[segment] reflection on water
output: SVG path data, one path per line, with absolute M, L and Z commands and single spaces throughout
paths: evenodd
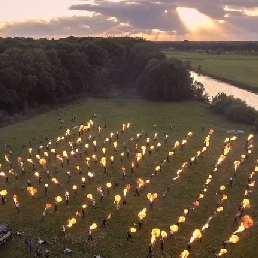
M 198 75 L 197 73 L 191 71 L 191 75 L 194 79 L 195 80 L 200 82 L 204 84 L 205 90 L 209 96 L 209 97 L 213 97 L 219 93 L 223 92 L 227 94 L 227 95 L 231 95 L 235 97 L 235 98 L 239 98 L 246 102 L 248 105 L 254 107 L 257 111 L 258 109 L 258 95 L 242 89 L 240 89 L 230 84 L 219 81 L 203 75 L 199 76 Z

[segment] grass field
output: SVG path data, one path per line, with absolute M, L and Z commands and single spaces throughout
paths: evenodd
M 228 81 L 234 82 L 238 85 L 242 84 L 251 86 L 258 87 L 257 69 L 258 69 L 258 54 L 223 54 L 218 56 L 215 54 L 191 53 L 184 52 L 164 51 L 168 57 L 174 57 L 179 58 L 185 60 L 190 60 L 192 66 L 195 71 L 200 64 L 203 72 L 213 75 L 220 78 L 224 78 Z
M 229 179 L 233 174 L 233 162 L 245 153 L 245 143 L 250 131 L 250 127 L 229 122 L 222 117 L 213 114 L 200 103 L 193 102 L 175 103 L 155 103 L 142 100 L 114 99 L 88 99 L 80 103 L 65 107 L 7 127 L 0 129 L 1 171 L 9 175 L 10 185 L 5 185 L 5 177 L 0 177 L 0 190 L 7 190 L 6 205 L 0 205 L 0 222 L 8 223 L 14 231 L 25 231 L 25 236 L 14 236 L 13 240 L 0 247 L 1 257 L 12 258 L 35 257 L 36 242 L 40 238 L 50 243 L 39 248 L 50 250 L 50 257 L 68 257 L 89 258 L 99 254 L 105 258 L 141 258 L 147 256 L 152 229 L 158 228 L 167 232 L 168 236 L 165 240 L 164 251 L 160 250 L 159 238 L 153 245 L 153 258 L 178 257 L 185 248 L 195 229 L 200 229 L 217 208 L 218 195 L 216 195 L 221 185 L 227 186 L 224 192 L 229 198 L 222 203 L 224 209 L 212 218 L 207 229 L 203 232 L 202 243 L 197 240 L 193 242 L 190 257 L 206 258 L 213 257 L 222 247 L 222 243 L 238 228 L 233 223 L 247 185 L 247 178 L 254 169 L 254 161 L 258 158 L 257 144 L 257 135 L 254 135 L 254 148 L 234 178 L 233 186 L 229 187 Z M 257 241 L 257 208 L 258 189 L 255 184 L 250 195 L 251 208 L 244 210 L 244 214 L 251 215 L 255 223 L 252 227 L 239 234 L 240 240 L 235 244 L 227 244 L 228 253 L 224 257 L 245 258 L 258 256 Z M 77 154 L 76 159 L 70 154 L 71 148 L 67 140 L 54 146 L 58 136 L 63 136 L 66 130 L 82 122 L 86 124 L 95 112 L 94 127 L 81 136 L 82 144 L 77 144 L 78 151 L 82 151 L 82 158 Z M 193 205 L 223 151 L 225 138 L 234 136 L 226 131 L 231 129 L 237 129 L 245 131 L 232 143 L 232 148 L 211 181 L 198 207 Z M 186 166 L 180 178 L 170 185 L 183 163 L 196 156 L 197 151 L 201 151 L 210 128 L 216 131 L 210 137 L 210 145 L 197 162 L 190 167 Z M 133 173 L 130 172 L 131 162 L 135 160 L 135 148 L 138 144 L 137 152 L 141 152 L 141 146 L 146 146 L 145 132 L 150 139 L 150 146 L 154 146 L 151 156 L 147 153 Z M 70 162 L 67 166 L 65 157 L 63 169 L 60 160 L 55 158 L 54 153 L 49 152 L 50 160 L 45 156 L 46 136 L 53 141 L 50 148 L 54 148 L 60 156 L 65 149 L 70 157 Z M 155 170 L 173 149 L 175 142 L 185 140 L 189 131 L 193 133 L 181 150 L 178 146 L 173 156 L 166 162 L 157 176 L 151 177 Z M 116 155 L 112 143 L 106 142 L 107 173 L 103 173 L 104 169 L 100 162 L 104 140 L 109 137 L 111 132 L 115 134 L 112 140 L 118 143 Z M 175 239 L 169 237 L 169 227 L 176 223 L 186 207 L 192 208 L 184 223 L 180 223 L 179 230 L 175 235 Z M 131 187 L 127 195 L 127 205 L 121 205 L 118 211 L 114 204 L 114 195 L 123 195 L 123 190 L 128 183 Z M 32 140 L 32 158 L 35 163 L 36 170 L 43 177 L 43 183 L 39 184 L 31 163 L 27 162 L 29 144 Z M 59 204 L 56 212 L 53 207 L 47 210 L 45 220 L 42 222 L 41 216 L 46 204 L 50 203 L 54 206 L 55 198 L 58 194 L 64 199 Z M 10 165 L 5 159 L 10 150 L 4 148 L 4 144 L 10 145 L 14 155 L 9 159 L 18 175 L 18 182 L 9 171 Z M 35 157 L 39 146 L 44 146 L 40 151 L 40 158 L 45 157 L 47 161 L 46 168 L 50 171 L 50 180 L 46 176 L 45 169 L 39 165 L 39 160 Z M 134 196 L 138 178 L 150 181 L 144 190 L 141 186 L 139 197 Z M 142 230 L 138 230 L 138 219 L 137 215 L 145 206 L 147 209 L 146 216 L 143 220 Z M 68 225 L 67 219 L 76 218 L 78 223 L 66 229 L 66 236 L 62 237 L 62 224 Z M 146 193 L 157 193 L 158 197 L 154 202 L 154 207 L 150 209 Z M 28 178 L 37 191 L 34 199 L 26 189 Z M 93 232 L 93 241 L 87 241 L 89 226 L 96 222 L 98 226 Z M 27 252 L 24 242 L 25 239 L 32 239 L 34 244 L 32 253 Z M 132 234 L 134 242 L 126 241 L 128 227 L 135 227 L 137 231 Z M 20 214 L 17 215 L 12 196 L 17 195 L 20 206 Z M 121 162 L 120 153 L 124 152 L 123 142 L 126 142 L 126 147 L 130 152 L 129 158 L 125 156 Z M 70 142 L 76 142 L 79 136 L 77 129 L 72 129 Z M 116 189 L 111 188 L 108 196 L 105 186 L 107 182 L 119 184 Z M 17 157 L 22 157 L 26 173 L 22 175 L 20 166 L 17 161 Z M 91 202 L 86 197 L 90 192 L 96 200 L 96 209 L 92 207 Z M 111 218 L 107 220 L 107 228 L 101 228 L 102 219 L 111 213 Z M 88 204 L 84 219 L 79 213 L 83 204 Z M 101 186 L 104 190 L 104 199 L 100 203 L 100 194 L 96 188 Z M 64 246 L 72 249 L 72 253 L 67 255 L 61 254 Z M 96 176 L 90 183 L 87 175 L 89 171 L 95 172 Z M 86 190 L 81 190 L 81 179 L 83 175 L 86 179 Z M 94 136 L 97 143 L 95 152 L 92 141 L 88 141 L 89 135 Z M 66 190 L 70 192 L 70 200 L 67 206 L 64 200 Z M 73 197 L 72 185 L 78 185 L 78 195 Z M 122 123 L 131 123 L 129 128 L 122 133 Z M 43 196 L 45 183 L 49 184 L 47 196 Z M 90 144 L 87 157 L 84 148 L 85 143 Z M 67 182 L 67 171 L 71 171 L 71 183 Z M 90 170 L 85 163 L 85 158 L 90 157 Z M 121 168 L 126 167 L 126 176 L 123 180 Z M 91 160 L 94 153 L 98 159 L 97 165 Z M 59 181 L 60 187 L 53 183 L 51 178 L 55 178 Z M 168 184 L 170 188 L 163 201 L 162 195 L 167 189 Z M 109 159 L 114 156 L 114 165 L 112 169 Z M 82 175 L 75 169 L 78 164 L 82 169 Z M 159 140 L 154 141 L 153 136 L 157 131 Z M 136 136 L 143 131 L 143 137 L 138 140 Z M 72 115 L 76 115 L 76 122 L 71 122 Z M 103 128 L 100 136 L 98 130 L 99 125 Z M 64 119 L 61 130 L 59 119 Z M 165 132 L 168 136 L 168 140 L 165 144 Z M 158 150 L 157 143 L 162 144 Z M 56 173 L 53 164 L 57 165 Z M 117 141 L 115 135 L 119 132 Z M 172 130 L 169 125 L 174 125 Z

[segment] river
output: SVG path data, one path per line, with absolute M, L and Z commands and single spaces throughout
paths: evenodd
M 247 104 L 248 105 L 254 107 L 257 111 L 258 109 L 258 95 L 243 89 L 237 88 L 237 87 L 230 84 L 219 81 L 210 77 L 201 75 L 200 77 L 196 72 L 191 71 L 191 75 L 194 79 L 195 80 L 200 82 L 204 85 L 205 89 L 205 90 L 209 96 L 211 98 L 218 94 L 223 92 L 227 94 L 227 95 L 231 95 L 235 97 L 235 98 L 239 98 L 246 102 Z

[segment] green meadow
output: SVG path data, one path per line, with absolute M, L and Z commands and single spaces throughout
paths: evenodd
M 191 65 L 193 70 L 197 70 L 200 64 L 202 72 L 208 75 L 214 76 L 219 79 L 225 80 L 228 82 L 232 82 L 238 86 L 245 85 L 254 87 L 258 87 L 257 71 L 258 67 L 258 54 L 229 54 L 225 53 L 218 56 L 215 54 L 193 53 L 184 52 L 164 51 L 165 54 L 169 57 L 174 57 L 182 59 L 191 61 Z
M 0 190 L 7 190 L 6 205 L 0 204 L 0 222 L 8 224 L 14 231 L 13 239 L 0 247 L 1 257 L 11 258 L 34 257 L 38 238 L 46 240 L 49 244 L 39 246 L 43 254 L 47 248 L 50 252 L 50 257 L 68 257 L 89 258 L 99 254 L 104 258 L 141 258 L 147 256 L 152 229 L 157 228 L 166 232 L 168 237 L 164 239 L 164 250 L 161 250 L 159 237 L 153 245 L 153 258 L 178 257 L 186 247 L 195 229 L 201 229 L 212 215 L 208 229 L 203 231 L 202 242 L 197 239 L 192 243 L 189 257 L 208 258 L 218 253 L 223 244 L 238 227 L 233 222 L 242 201 L 248 178 L 254 169 L 258 153 L 256 144 L 258 135 L 254 135 L 252 151 L 241 166 L 233 180 L 233 186 L 229 187 L 229 179 L 234 173 L 234 161 L 239 160 L 246 151 L 245 144 L 250 133 L 250 127 L 243 124 L 238 124 L 227 121 L 221 116 L 215 115 L 201 103 L 195 102 L 170 103 L 166 102 L 153 102 L 137 99 L 96 99 L 90 98 L 79 102 L 0 129 L 1 171 L 8 175 L 10 184 L 6 185 L 5 178 L 0 176 Z M 244 209 L 243 215 L 250 215 L 254 221 L 254 225 L 238 234 L 239 242 L 235 244 L 227 244 L 227 253 L 225 257 L 239 258 L 258 257 L 257 240 L 258 200 L 258 190 L 255 184 L 251 189 L 249 198 L 251 207 Z M 237 136 L 237 140 L 231 141 L 231 149 L 206 188 L 198 207 L 192 203 L 198 199 L 206 181 L 213 171 L 218 160 L 223 153 L 225 139 Z M 139 161 L 139 165 L 131 174 L 131 161 L 136 162 L 135 154 L 141 152 L 142 146 L 146 146 L 146 138 L 150 138 L 150 145 L 154 147 L 150 156 L 147 147 L 144 159 Z M 186 207 L 191 209 L 184 223 L 180 223 L 174 238 L 169 236 L 169 226 L 176 223 Z M 48 150 L 53 149 L 62 157 L 63 150 L 67 150 L 70 160 L 68 166 L 64 157 L 64 167 L 51 151 L 47 152 L 51 160 L 44 154 L 46 145 L 51 140 Z M 197 159 L 197 163 L 190 166 L 191 157 L 196 157 L 198 151 L 202 151 L 210 129 L 214 129 L 214 134 L 210 135 L 209 147 Z M 223 192 L 228 198 L 222 202 L 223 211 L 215 213 L 219 197 L 218 192 L 223 184 L 226 188 Z M 91 118 L 94 126 L 79 136 L 78 129 L 71 129 L 75 126 L 82 124 L 86 125 Z M 46 175 L 45 168 L 40 165 L 37 156 L 38 146 L 42 146 L 39 156 L 47 161 L 46 168 L 50 173 L 50 180 Z M 151 181 L 139 189 L 139 197 L 134 195 L 138 178 Z M 138 230 L 138 214 L 143 208 L 147 209 L 141 230 Z M 62 237 L 62 225 L 67 225 L 70 218 L 76 218 L 76 223 L 71 228 L 66 227 L 66 234 Z M 193 60 L 193 65 L 205 62 L 215 65 L 215 60 L 206 59 L 199 54 L 199 59 Z M 31 180 L 32 186 L 38 190 L 34 198 L 27 190 L 27 180 Z M 100 161 L 103 156 L 102 148 L 106 148 L 107 168 L 106 174 Z M 76 157 L 70 154 L 72 150 L 69 142 L 77 142 L 80 136 L 82 144 L 78 143 L 74 150 L 78 149 Z M 146 193 L 158 193 L 151 210 Z M 57 137 L 63 137 L 68 127 L 71 131 L 70 139 L 56 143 Z M 133 243 L 126 240 L 128 227 L 136 228 L 136 232 L 132 233 Z M 31 253 L 26 250 L 24 239 L 33 240 L 33 249 Z M 92 231 L 93 241 L 88 241 L 88 229 L 95 222 L 98 227 Z M 20 205 L 20 214 L 17 214 L 12 196 L 16 194 Z M 126 196 L 127 204 L 123 205 L 123 190 L 129 183 L 131 187 Z M 118 211 L 114 203 L 114 195 L 120 195 L 122 199 Z M 180 178 L 172 183 L 184 161 L 188 163 L 180 174 Z M 14 173 L 18 173 L 18 181 L 14 179 L 9 163 L 5 159 L 6 154 L 12 164 Z M 18 156 L 22 158 L 26 174 L 22 175 L 20 166 L 17 161 Z M 119 185 L 107 194 L 106 182 Z M 35 163 L 35 171 L 28 160 L 31 140 L 32 159 Z M 47 210 L 44 222 L 41 216 L 47 202 L 53 205 Z M 63 200 L 54 211 L 55 196 L 61 196 Z M 179 145 L 168 161 L 164 162 L 178 140 Z M 96 201 L 96 208 L 92 208 L 92 202 L 86 197 L 91 193 Z M 105 196 L 101 202 L 97 187 L 102 187 Z M 111 218 L 106 221 L 106 228 L 101 227 L 103 218 L 110 214 Z M 81 189 L 81 178 L 86 177 L 86 190 Z M 80 215 L 83 203 L 87 205 L 84 218 Z M 65 204 L 65 191 L 70 193 L 69 204 Z M 181 148 L 180 146 L 190 132 L 194 133 Z M 73 253 L 63 254 L 63 247 L 69 247 Z M 78 196 L 73 196 L 73 184 L 78 187 Z M 228 133 L 227 130 L 243 130 L 241 134 Z M 95 178 L 89 181 L 88 172 L 95 172 Z M 130 123 L 130 127 L 122 132 L 122 124 Z M 161 171 L 154 175 L 156 167 L 163 163 Z M 25 231 L 24 236 L 15 236 L 16 231 Z M 43 182 L 39 184 L 36 171 L 42 176 Z M 94 153 L 99 160 L 95 166 L 92 156 Z M 113 132 L 112 143 L 105 141 L 109 136 Z M 122 167 L 126 168 L 126 177 L 122 177 Z M 88 155 L 85 154 L 85 144 L 89 144 Z M 67 170 L 71 172 L 71 181 L 68 182 Z M 48 191 L 45 197 L 44 184 L 48 184 Z M 114 166 L 110 164 L 110 156 L 114 156 Z M 118 144 L 116 154 L 113 145 L 115 140 Z M 96 151 L 94 147 L 90 134 L 96 141 Z M 59 180 L 59 186 L 52 182 L 52 178 Z M 81 175 L 75 166 L 80 166 L 82 170 Z M 85 163 L 88 156 L 90 169 Z M 9 152 L 9 145 L 13 153 L 11 158 Z M 122 152 L 125 152 L 124 159 L 120 159 Z M 159 139 L 153 139 L 156 132 Z M 136 134 L 143 134 L 138 140 Z M 125 153 L 129 149 L 129 158 Z M 75 116 L 75 123 L 70 119 Z M 103 128 L 99 134 L 98 127 Z M 225 55 L 216 58 L 221 60 Z M 168 136 L 166 143 L 164 135 Z M 255 173 L 253 179 L 258 179 Z M 163 201 L 163 193 L 166 193 Z

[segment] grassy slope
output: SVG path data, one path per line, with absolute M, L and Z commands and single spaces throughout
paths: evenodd
M 227 129 L 240 129 L 246 132 L 236 141 L 232 143 L 233 148 L 212 182 L 200 206 L 191 213 L 176 235 L 176 239 L 165 239 L 165 252 L 160 252 L 159 241 L 154 245 L 154 257 L 178 257 L 190 238 L 194 229 L 202 227 L 216 207 L 217 196 L 215 194 L 221 184 L 227 185 L 233 170 L 233 161 L 240 158 L 244 151 L 244 144 L 249 132 L 248 126 L 230 123 L 223 118 L 213 114 L 199 103 L 188 102 L 182 103 L 157 103 L 140 100 L 108 100 L 88 99 L 82 103 L 53 111 L 26 121 L 1 129 L 1 155 L 2 171 L 8 171 L 8 165 L 4 160 L 4 143 L 11 144 L 14 153 L 13 164 L 19 175 L 19 182 L 15 183 L 13 176 L 9 176 L 11 185 L 5 186 L 4 178 L 0 178 L 0 190 L 4 189 L 8 191 L 6 206 L 1 206 L 1 222 L 8 222 L 15 231 L 21 230 L 27 232 L 24 237 L 16 237 L 8 244 L 1 246 L 1 256 L 9 258 L 33 257 L 34 253 L 30 254 L 25 251 L 24 238 L 36 240 L 40 237 L 50 242 L 51 257 L 62 257 L 62 249 L 65 245 L 74 251 L 69 257 L 92 257 L 95 253 L 107 258 L 119 258 L 146 257 L 151 229 L 157 227 L 168 232 L 169 225 L 175 223 L 185 207 L 189 206 L 198 196 L 202 186 L 222 152 L 224 139 L 229 136 L 226 132 Z M 65 128 L 74 125 L 69 121 L 74 113 L 78 123 L 88 121 L 92 113 L 96 113 L 95 126 L 107 126 L 99 137 L 96 128 L 91 131 L 98 141 L 97 156 L 101 157 L 101 144 L 111 131 L 121 130 L 122 122 L 132 122 L 129 131 L 118 137 L 118 152 L 115 156 L 115 165 L 112 170 L 108 164 L 108 173 L 104 175 L 102 166 L 92 164 L 92 169 L 96 174 L 96 179 L 90 185 L 87 181 L 86 191 L 80 189 L 81 177 L 75 169 L 76 164 L 83 166 L 83 174 L 87 175 L 87 169 L 84 163 L 85 158 L 70 159 L 70 164 L 62 169 L 58 161 L 58 173 L 54 174 L 53 161 L 48 165 L 51 175 L 60 181 L 60 188 L 47 180 L 42 168 L 36 163 L 37 170 L 43 175 L 43 183 L 49 183 L 49 194 L 45 198 L 43 186 L 39 186 L 29 163 L 25 162 L 26 175 L 22 176 L 16 161 L 17 155 L 27 159 L 27 148 L 20 147 L 35 136 L 34 150 L 39 146 L 46 136 L 53 140 L 64 132 Z M 232 188 L 227 188 L 228 199 L 224 204 L 225 211 L 217 215 L 204 235 L 202 243 L 197 242 L 193 244 L 191 257 L 205 258 L 210 257 L 221 248 L 221 244 L 236 228 L 233 224 L 247 181 L 247 177 L 253 170 L 253 162 L 257 157 L 258 152 L 256 147 L 237 177 Z M 130 164 L 134 155 L 135 142 L 128 142 L 129 137 L 134 136 L 142 130 L 147 133 L 152 142 L 153 132 L 158 131 L 162 146 L 160 151 L 154 151 L 152 156 L 146 157 L 134 174 L 130 174 Z M 166 157 L 176 140 L 182 141 L 190 130 L 194 133 L 182 151 L 178 150 L 173 158 L 166 164 L 157 178 L 153 178 L 139 198 L 134 196 L 137 177 L 148 179 L 156 166 Z M 213 128 L 216 133 L 212 136 L 210 149 L 192 168 L 188 168 L 162 201 L 162 195 L 171 179 L 184 161 L 189 161 L 202 147 L 209 128 Z M 240 243 L 229 247 L 228 257 L 258 257 L 256 245 L 256 226 L 241 234 Z M 133 234 L 134 243 L 125 242 L 127 227 L 137 223 L 137 213 L 144 207 L 148 207 L 148 201 L 145 195 L 149 192 L 157 192 L 159 196 L 152 211 L 148 211 L 141 231 Z M 64 202 L 59 204 L 58 212 L 47 212 L 45 223 L 41 221 L 41 214 L 46 202 L 53 203 L 55 195 L 64 196 L 66 189 L 72 193 L 72 184 L 79 185 L 78 197 L 73 198 L 71 193 L 70 205 L 66 206 Z M 66 223 L 67 219 L 75 216 L 75 212 L 80 210 L 81 205 L 86 202 L 89 206 L 86 210 L 86 218 L 77 217 L 77 224 L 68 230 L 65 240 L 61 236 L 61 226 Z M 131 190 L 128 195 L 128 204 L 116 212 L 113 202 L 115 194 L 121 194 L 126 183 L 131 183 Z M 119 182 L 119 187 L 115 190 L 111 189 L 109 196 L 105 195 L 103 203 L 98 202 L 100 197 L 96 190 L 97 186 L 104 186 L 108 182 Z M 252 206 L 247 212 L 257 221 L 257 202 L 258 192 L 256 185 L 250 198 Z M 26 182 L 28 178 L 38 190 L 37 197 L 33 200 L 26 191 Z M 119 153 L 123 151 L 122 144 L 126 140 L 132 158 L 120 162 Z M 99 227 L 93 232 L 94 242 L 87 243 L 87 229 L 94 221 Z M 21 205 L 21 214 L 16 214 L 12 199 L 13 194 L 17 194 Z M 92 209 L 86 198 L 86 193 L 92 193 L 96 199 L 97 209 Z M 107 223 L 107 229 L 100 228 L 102 218 L 112 212 L 112 217 Z M 127 167 L 128 176 L 126 180 L 121 179 L 121 166 Z M 112 147 L 107 143 L 107 158 L 114 154 Z M 63 149 L 67 149 L 67 144 L 63 143 L 56 148 L 61 155 Z M 68 185 L 66 171 L 72 171 L 72 182 Z M 163 131 L 169 134 L 168 144 L 164 145 Z M 59 117 L 65 120 L 62 130 L 59 129 Z M 139 139 L 138 146 L 145 145 L 145 139 Z M 168 129 L 171 124 L 176 125 L 174 130 Z M 89 156 L 93 155 L 93 149 L 91 144 Z M 79 137 L 77 132 L 72 141 Z M 157 130 L 154 130 L 153 124 L 157 124 Z M 204 133 L 201 129 L 202 125 L 206 128 Z M 85 142 L 86 134 L 82 140 Z
M 258 87 L 258 82 L 256 74 L 258 67 L 258 55 L 242 54 L 225 54 L 218 56 L 214 54 L 191 53 L 181 52 L 165 51 L 168 57 L 175 57 L 186 60 L 190 60 L 193 68 L 196 69 L 200 64 L 203 71 L 216 76 L 234 81 L 238 83 L 244 84 L 252 86 Z

